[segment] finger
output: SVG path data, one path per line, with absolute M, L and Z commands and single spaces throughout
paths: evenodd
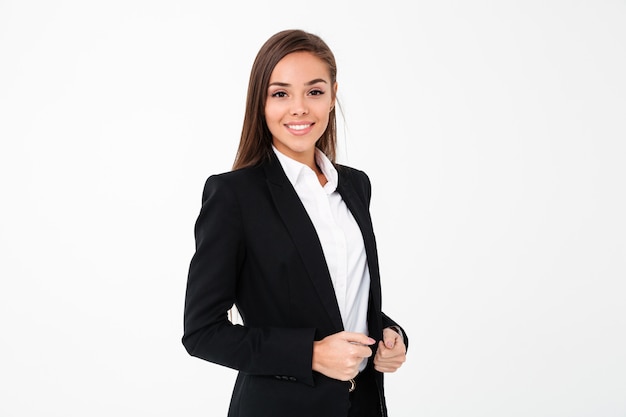
M 355 346 L 351 349 L 350 354 L 356 357 L 361 358 L 367 358 L 372 356 L 373 354 L 373 350 L 367 345 L 365 345 L 360 343 L 352 342 L 348 342 L 353 345 Z
M 379 341 L 379 350 L 381 354 L 388 355 L 390 351 L 394 350 L 395 347 L 398 345 L 394 343 L 396 342 L 392 340 L 392 343 L 389 343 L 389 340 Z
M 394 371 L 400 368 L 404 362 L 403 358 L 388 359 L 380 358 L 376 357 L 378 358 L 374 362 L 375 368 L 383 372 L 389 372 Z
M 376 342 L 375 340 L 371 338 L 364 334 L 358 333 L 353 333 L 345 332 L 344 336 L 345 340 L 349 342 L 349 343 L 365 345 L 365 346 L 369 346 L 375 344 Z
M 363 346 L 361 350 L 359 352 L 359 357 L 362 358 L 367 358 L 371 357 L 373 353 L 371 348 L 367 347 L 368 346 Z
M 378 345 L 379 345 L 378 348 L 377 354 L 379 355 L 383 355 L 384 350 L 386 350 L 386 346 L 384 342 L 385 341 L 380 341 Z
M 393 373 L 397 371 L 398 369 L 399 368 L 391 367 L 379 367 L 377 368 L 375 367 L 376 370 L 380 372 L 389 373 Z
M 389 361 L 395 358 L 404 356 L 406 354 L 402 348 L 402 343 L 397 342 L 393 349 L 387 348 L 382 341 L 379 344 L 379 348 L 377 352 L 377 356 L 382 360 Z
M 383 337 L 384 345 L 389 349 L 393 349 L 396 344 L 397 339 L 399 335 L 394 331 L 392 330 L 387 330 L 383 333 Z

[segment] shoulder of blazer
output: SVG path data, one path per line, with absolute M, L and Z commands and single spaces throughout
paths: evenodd
M 208 177 L 205 183 L 202 199 L 203 204 L 208 197 L 217 192 L 226 192 L 241 202 L 247 202 L 254 205 L 254 199 L 259 198 L 274 198 L 277 192 L 281 193 L 285 190 L 290 199 L 289 204 L 297 204 L 297 195 L 282 168 L 277 158 L 275 157 L 263 161 L 256 165 L 235 170 L 214 174 Z
M 369 206 L 371 195 L 371 183 L 367 174 L 363 171 L 348 166 L 337 164 L 336 167 L 338 173 L 339 179 L 338 187 L 341 188 L 345 187 L 353 189 L 366 206 Z
M 242 168 L 235 170 L 210 175 L 205 182 L 204 191 L 207 192 L 211 185 L 215 186 L 219 184 L 225 185 L 233 190 L 244 189 L 248 187 L 256 181 L 264 179 L 262 164 L 259 165 Z M 203 202 L 205 198 L 203 194 Z
M 201 201 L 201 216 L 210 201 L 210 206 L 214 206 L 216 201 L 222 204 L 233 204 L 252 190 L 256 188 L 262 187 L 262 175 L 259 179 L 258 169 L 252 168 L 246 168 L 238 170 L 224 172 L 210 175 L 205 181 L 202 192 Z
M 272 152 L 269 156 L 255 165 L 217 174 L 211 175 L 206 181 L 223 181 L 228 184 L 242 186 L 245 188 L 257 181 L 268 181 L 281 187 L 290 183 L 276 155 Z
M 224 172 L 210 175 L 209 179 L 214 178 L 220 179 L 226 181 L 235 181 L 235 182 L 248 180 L 251 178 L 258 176 L 261 171 L 262 173 L 262 167 L 263 163 L 258 165 L 252 166 Z

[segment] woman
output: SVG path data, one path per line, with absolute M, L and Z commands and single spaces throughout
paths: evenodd
M 330 49 L 320 37 L 300 30 L 286 30 L 273 35 L 261 48 L 252 67 L 241 139 L 232 172 L 210 176 L 205 185 L 202 206 L 195 228 L 196 250 L 190 265 L 186 294 L 183 344 L 191 355 L 238 370 L 228 416 L 366 417 L 387 415 L 383 386 L 383 372 L 395 372 L 404 362 L 408 341 L 399 326 L 381 312 L 381 295 L 377 251 L 369 213 L 370 181 L 362 171 L 335 164 L 336 134 L 335 109 L 337 87 L 335 59 Z M 235 326 L 228 318 L 228 311 L 235 304 L 244 324 Z

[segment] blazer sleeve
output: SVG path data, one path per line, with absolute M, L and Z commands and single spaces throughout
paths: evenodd
M 195 226 L 196 249 L 190 264 L 185 299 L 183 344 L 190 355 L 250 374 L 278 376 L 313 385 L 312 364 L 312 354 L 315 328 L 278 328 L 270 327 L 258 328 L 235 325 L 229 321 L 227 312 L 234 305 L 236 298 L 238 273 L 246 257 L 241 207 L 233 190 L 220 175 L 210 177 L 205 184 L 202 207 Z

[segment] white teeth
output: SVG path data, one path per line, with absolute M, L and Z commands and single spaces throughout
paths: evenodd
M 303 130 L 309 127 L 310 125 L 311 124 L 308 124 L 304 125 L 288 125 L 288 128 L 295 130 Z

